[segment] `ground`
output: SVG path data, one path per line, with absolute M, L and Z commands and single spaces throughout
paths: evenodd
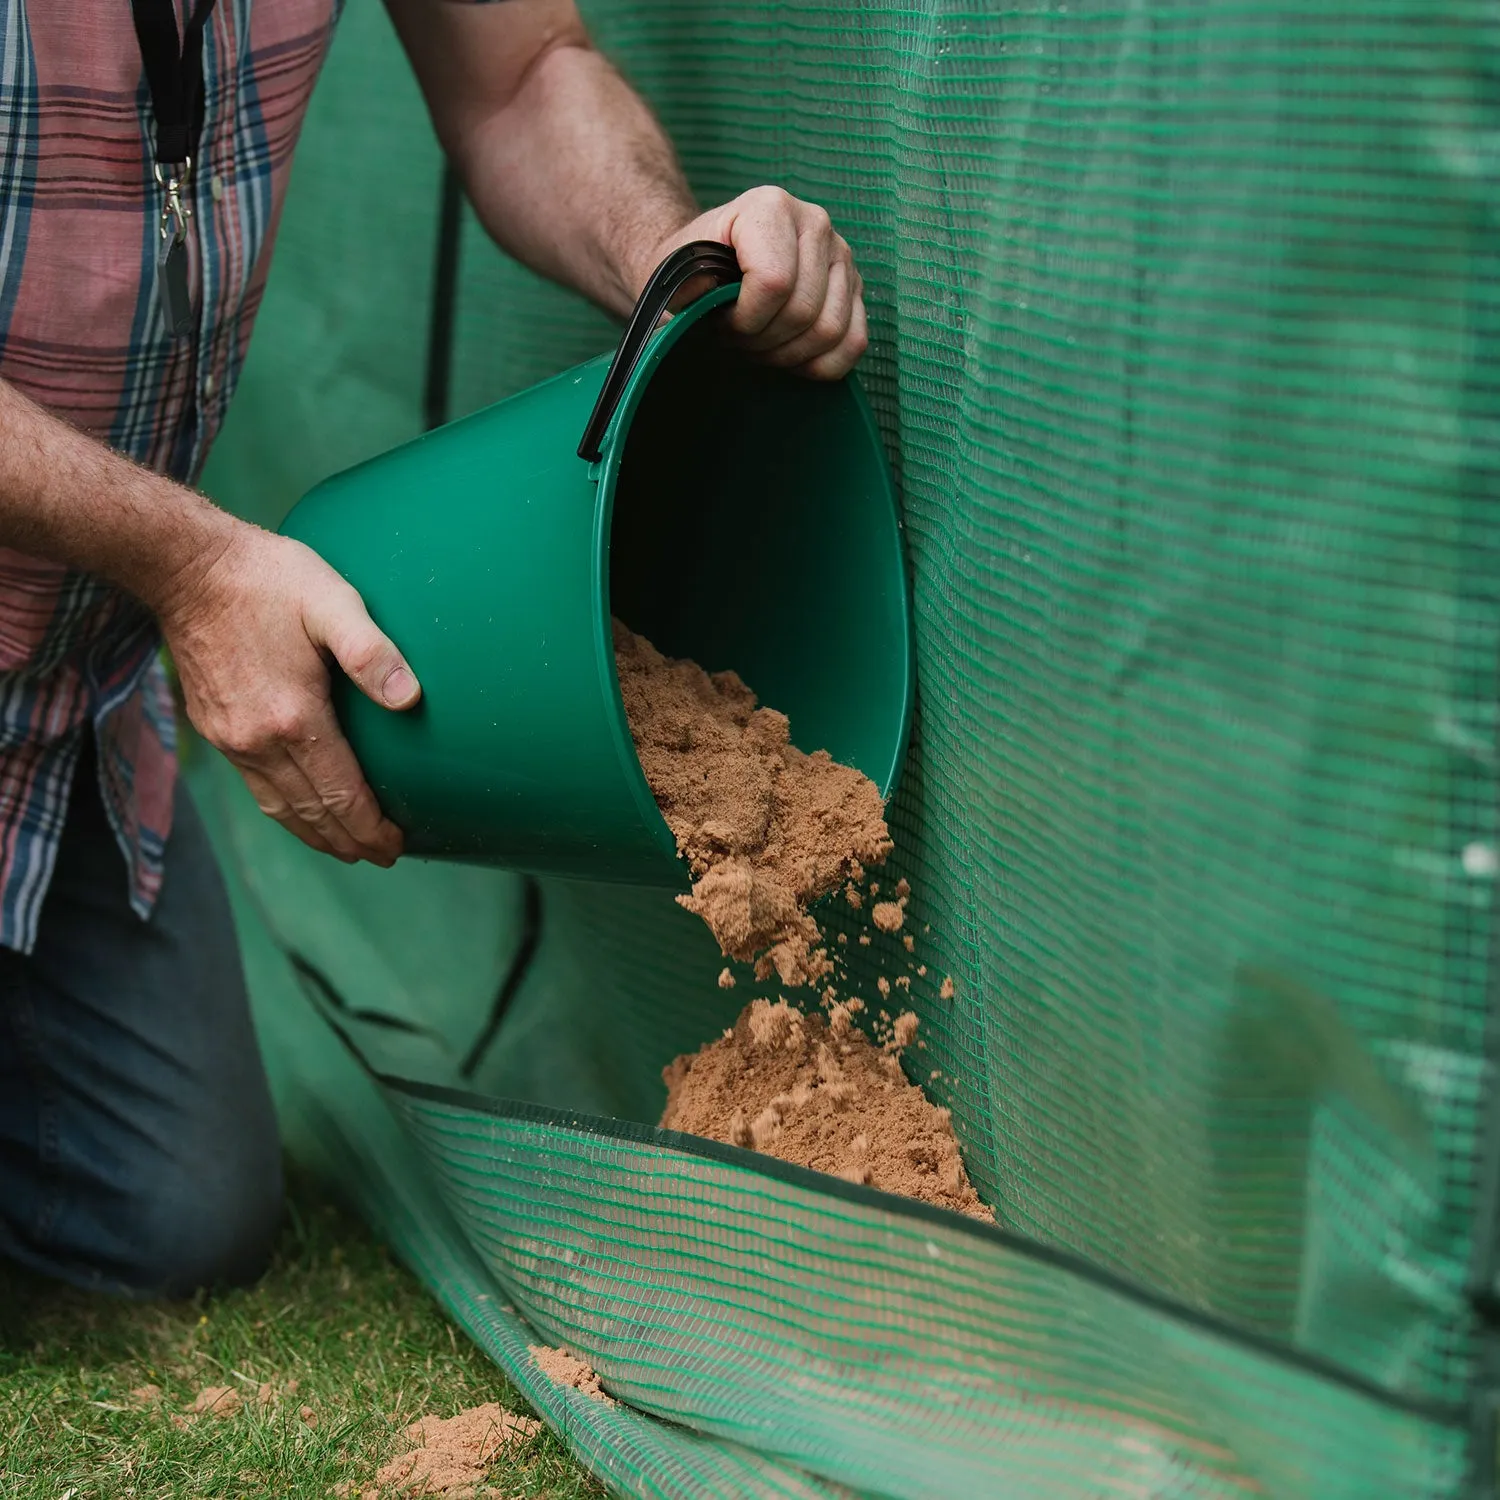
M 305 1500 L 366 1492 L 379 1465 L 406 1448 L 401 1430 L 422 1414 L 443 1416 L 491 1400 L 522 1414 L 529 1409 L 486 1356 L 450 1325 L 425 1290 L 356 1222 L 303 1185 L 294 1185 L 276 1262 L 258 1287 L 188 1304 L 129 1304 L 66 1291 L 0 1266 L 0 1496 L 5 1500 L 168 1500 Z M 545 1429 L 498 1459 L 481 1494 L 554 1500 L 599 1500 L 604 1495 Z M 244 1402 L 230 1417 L 183 1417 L 205 1387 L 230 1387 Z

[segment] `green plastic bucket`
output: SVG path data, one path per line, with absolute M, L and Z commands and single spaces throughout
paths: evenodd
M 660 306 L 682 280 L 662 276 L 655 277 L 613 362 L 606 355 L 321 483 L 296 506 L 282 529 L 314 548 L 360 591 L 375 621 L 401 646 L 423 686 L 421 704 L 406 714 L 379 709 L 340 678 L 336 698 L 342 724 L 385 811 L 404 831 L 407 853 L 583 877 L 681 887 L 685 872 L 637 762 L 619 692 L 612 649 L 612 613 L 667 653 L 738 671 L 766 703 L 788 713 L 794 743 L 859 767 L 890 795 L 906 748 L 913 691 L 911 622 L 898 508 L 875 422 L 856 381 L 816 382 L 756 365 L 719 336 L 712 311 L 737 294 L 737 282 L 713 288 L 657 330 Z

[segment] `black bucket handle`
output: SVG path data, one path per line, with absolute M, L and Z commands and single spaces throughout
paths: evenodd
M 577 451 L 579 457 L 592 464 L 602 457 L 601 443 L 624 390 L 653 332 L 678 291 L 692 278 L 708 273 L 719 287 L 742 280 L 743 273 L 731 247 L 712 241 L 694 241 L 669 254 L 650 275 L 639 297 L 611 363 Z

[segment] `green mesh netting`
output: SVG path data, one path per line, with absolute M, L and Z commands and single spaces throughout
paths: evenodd
M 663 1061 L 714 1034 L 745 997 L 717 991 L 715 950 L 695 922 L 656 894 L 409 863 L 388 874 L 319 861 L 259 817 L 222 764 L 199 751 L 191 769 L 231 874 L 261 1030 L 291 1146 L 340 1181 L 584 1458 L 623 1493 L 647 1495 L 1450 1496 L 1493 1474 L 1488 1323 L 1495 1173 L 1486 1167 L 1500 600 L 1495 367 L 1499 12 L 1477 0 L 919 5 L 631 1 L 590 7 L 597 37 L 661 112 L 705 201 L 770 179 L 826 204 L 858 253 L 872 311 L 873 347 L 862 370 L 900 478 L 912 552 L 921 694 L 913 754 L 892 819 L 930 977 L 913 995 L 976 1184 L 997 1209 L 998 1233 L 653 1129 Z M 440 167 L 413 83 L 372 0 L 353 0 L 308 122 L 257 342 L 207 483 L 237 511 L 272 524 L 318 478 L 420 430 Z M 610 346 L 609 322 L 503 260 L 465 223 L 453 371 L 455 413 L 497 398 Z M 609 1409 L 538 1379 L 525 1351 L 539 1337 L 585 1353 L 623 1403 Z

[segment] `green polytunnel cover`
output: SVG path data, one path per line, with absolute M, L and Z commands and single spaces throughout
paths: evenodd
M 261 817 L 229 768 L 199 746 L 185 758 L 230 878 L 260 1032 L 291 1152 L 339 1184 L 595 1471 L 625 1496 L 1444 1497 L 1486 1492 L 1494 1479 L 1494 924 L 1500 575 L 1497 155 L 1500 16 L 1487 0 L 1016 0 L 1008 5 L 624 0 L 585 7 L 598 40 L 662 114 L 704 202 L 768 181 L 825 204 L 858 255 L 873 337 L 862 371 L 900 484 L 911 555 L 919 667 L 917 730 L 891 820 L 929 975 L 912 986 L 931 1065 L 995 1228 L 658 1128 L 662 1064 L 717 1033 L 745 998 L 718 990 L 712 940 L 664 894 L 407 861 L 388 873 L 321 860 Z M 238 513 L 272 525 L 314 481 L 419 433 L 435 398 L 459 415 L 610 347 L 610 322 L 502 258 L 463 217 L 448 357 L 430 367 L 442 167 L 413 82 L 374 0 L 352 0 L 307 122 L 258 335 L 206 484 Z M 564 1343 L 598 1370 L 615 1406 L 548 1382 L 527 1350 Z

